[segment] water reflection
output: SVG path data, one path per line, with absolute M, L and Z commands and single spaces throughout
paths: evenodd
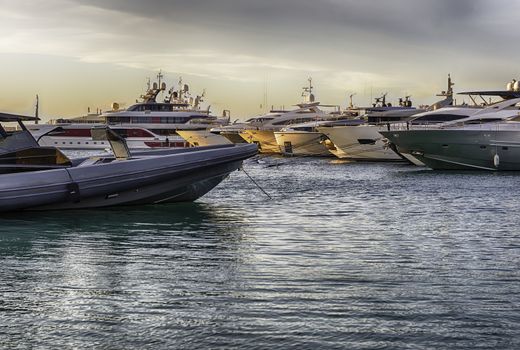
M 197 203 L 149 207 L 11 215 L 1 220 L 0 320 L 8 336 L 0 337 L 0 347 L 49 345 L 73 348 L 318 348 L 475 348 L 475 343 L 487 348 L 506 348 L 518 330 L 518 313 L 519 249 L 517 177 L 511 174 L 471 173 L 439 173 L 396 164 L 330 164 L 330 160 L 288 158 L 282 166 L 266 167 L 266 163 L 250 162 L 247 170 L 275 199 L 269 202 L 241 172 L 234 174 Z
M 226 225 L 239 226 L 245 220 L 235 208 L 203 203 L 178 203 L 180 204 L 157 205 L 89 210 L 82 210 L 39 212 L 26 212 L 5 214 L 0 218 L 1 234 L 4 239 L 11 236 L 15 237 L 19 240 L 28 240 L 32 238 L 45 236 L 49 239 L 57 238 L 69 234 L 92 234 L 107 233 L 118 235 L 133 235 L 150 232 L 158 234 L 168 234 L 174 231 L 187 232 L 206 232 L 217 235 L 228 235 L 234 232 Z
M 170 321 L 183 322 L 190 319 L 194 304 L 202 303 L 206 296 L 224 294 L 235 281 L 248 244 L 241 229 L 244 221 L 240 214 L 229 207 L 194 203 L 136 208 L 97 210 L 74 212 L 25 213 L 2 218 L 2 227 L 0 252 L 3 268 L 0 272 L 0 280 L 7 282 L 1 285 L 0 317 L 16 320 L 17 327 L 9 330 L 14 333 L 5 338 L 13 341 L 1 344 L 8 347 L 17 344 L 36 344 L 43 339 L 60 339 L 61 346 L 96 345 L 96 335 L 102 330 L 106 333 L 115 332 L 122 322 L 137 323 L 145 321 L 148 325 L 141 327 L 151 332 L 166 321 L 165 317 L 169 314 Z M 172 308 L 179 315 L 173 317 Z

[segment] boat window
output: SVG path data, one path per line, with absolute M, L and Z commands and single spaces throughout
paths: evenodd
M 302 123 L 310 121 L 312 121 L 315 119 L 314 116 L 312 117 L 303 117 L 285 120 L 283 121 L 273 122 L 272 125 L 286 125 Z
M 131 122 L 130 119 L 130 117 L 107 117 L 107 122 L 112 123 L 127 123 Z
M 377 140 L 371 139 L 358 139 L 358 143 L 361 144 L 375 145 L 376 141 Z
M 469 117 L 467 115 L 449 114 L 443 114 L 439 113 L 437 114 L 431 114 L 420 117 L 417 118 L 411 121 L 412 124 L 418 124 L 432 122 L 445 122 Z
M 301 131 L 314 132 L 313 127 L 294 127 L 296 128 L 292 128 L 296 131 Z
M 485 119 L 478 119 L 467 121 L 466 124 L 480 124 L 487 123 L 498 122 L 504 120 L 501 118 L 487 118 Z

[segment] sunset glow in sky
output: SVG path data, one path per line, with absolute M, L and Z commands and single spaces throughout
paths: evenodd
M 206 101 L 215 113 L 230 109 L 233 117 L 241 119 L 264 112 L 264 99 L 269 106 L 288 106 L 299 102 L 301 89 L 312 75 L 317 98 L 323 103 L 347 105 L 348 94 L 357 93 L 353 101 L 359 105 L 369 104 L 372 97 L 387 91 L 390 103 L 409 93 L 416 104 L 434 102 L 436 93 L 446 88 L 446 76 L 450 72 L 455 82 L 455 91 L 483 89 L 502 89 L 511 78 L 520 78 L 518 58 L 517 31 L 520 14 L 520 2 L 500 0 L 267 0 L 257 1 L 247 0 L 0 0 L 0 111 L 32 114 L 35 94 L 40 96 L 41 114 L 44 119 L 85 114 L 88 107 L 107 109 L 114 100 L 127 107 L 145 90 L 147 77 L 154 77 L 161 68 L 169 85 L 176 83 L 179 77 L 196 93 L 206 89 Z

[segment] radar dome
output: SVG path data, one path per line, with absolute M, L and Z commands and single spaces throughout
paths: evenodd
M 157 82 L 154 82 L 153 84 L 153 88 L 155 91 L 158 87 L 158 86 Z
M 520 91 L 520 81 L 516 81 L 513 85 L 513 90 L 516 91 Z
M 509 82 L 506 86 L 506 90 L 508 91 L 512 91 L 513 89 L 513 83 Z
M 119 103 L 115 102 L 113 102 L 111 106 L 113 111 L 119 110 L 120 106 L 119 107 Z
M 189 86 L 186 84 L 185 84 L 183 89 L 184 89 L 185 92 L 188 92 L 189 90 Z
M 161 90 L 166 90 L 166 83 L 164 82 L 162 82 L 161 86 Z
M 315 97 L 314 94 L 310 94 L 309 96 L 309 100 L 310 102 L 314 102 L 315 101 Z

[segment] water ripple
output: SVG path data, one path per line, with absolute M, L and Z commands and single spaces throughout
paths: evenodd
M 348 163 L 321 159 L 285 159 L 263 158 L 246 162 L 246 169 L 274 199 L 269 201 L 240 171 L 232 174 L 224 183 L 195 203 L 134 208 L 27 214 L 2 216 L 0 239 L 0 294 L 0 348 L 84 348 L 169 349 L 173 348 L 386 349 L 517 349 L 520 345 L 519 251 L 517 183 L 519 174 L 433 172 L 405 165 Z M 265 167 L 277 161 L 279 166 Z

